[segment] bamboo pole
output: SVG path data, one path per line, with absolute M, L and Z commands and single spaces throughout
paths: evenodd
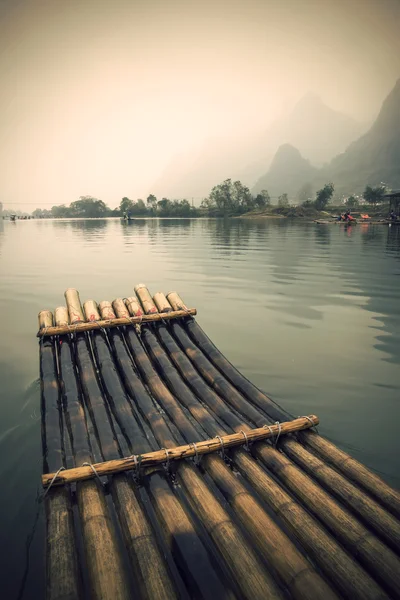
M 400 518 L 400 493 L 392 488 L 381 478 L 355 459 L 321 436 L 310 431 L 299 434 L 300 441 L 326 461 L 374 497 L 388 510 L 398 518 Z M 212 363 L 235 387 L 249 401 L 263 410 L 274 420 L 287 420 L 293 417 L 255 386 L 236 369 L 222 354 L 216 347 L 194 319 L 185 319 L 185 327 L 191 338 L 206 355 Z M 185 304 L 176 292 L 170 292 L 167 297 L 174 310 L 186 310 Z
M 374 500 L 362 492 L 331 468 L 310 453 L 294 440 L 282 446 L 283 450 L 290 447 L 290 456 L 310 472 L 310 464 L 319 465 L 312 473 L 330 492 L 339 497 L 341 501 L 368 523 L 390 546 L 396 549 L 400 549 L 400 524 L 389 514 Z M 263 417 L 261 413 L 247 402 L 237 391 L 229 381 L 223 377 L 206 356 L 191 340 L 180 325 L 173 324 L 172 329 L 180 344 L 208 384 L 212 386 L 222 397 L 238 411 L 255 424 L 259 424 Z
M 79 512 L 86 559 L 86 566 L 92 597 L 100 599 L 126 599 L 130 597 L 128 581 L 126 577 L 110 512 L 105 500 L 103 489 L 97 479 L 78 484 L 76 490 L 77 501 Z M 73 349 L 69 339 L 66 335 L 59 346 L 60 381 L 62 385 L 63 403 L 75 464 L 92 463 L 91 451 L 85 416 L 81 398 L 81 394 L 73 364 Z M 59 308 L 57 312 L 57 317 L 61 322 L 68 318 L 68 312 Z M 85 304 L 90 311 L 96 310 L 95 304 L 89 302 Z
M 117 314 L 121 318 L 129 318 L 129 312 L 125 305 L 124 300 L 121 298 L 116 298 L 112 303 L 112 307 L 115 314 Z
M 67 308 L 64 306 L 60 306 L 55 309 L 54 314 L 54 320 L 55 322 L 58 326 L 63 325 L 68 325 L 69 321 L 69 317 Z
M 129 312 L 132 316 L 139 317 L 144 314 L 139 302 L 136 296 L 132 296 L 125 299 L 125 303 L 127 308 Z M 120 310 L 118 314 L 118 311 L 117 313 L 118 318 L 123 316 Z M 114 307 L 114 311 L 116 309 L 115 305 Z
M 74 324 L 48 327 L 38 331 L 37 338 L 74 333 L 82 333 L 102 329 L 111 329 L 117 327 L 128 325 L 155 322 L 163 320 L 178 319 L 187 316 L 189 312 L 193 316 L 197 314 L 197 310 L 194 308 L 187 311 L 174 311 L 161 315 L 156 313 L 140 316 L 126 317 L 96 321 L 86 322 L 76 320 Z M 73 306 L 71 309 L 73 315 L 76 315 Z
M 331 532 L 347 547 L 350 552 L 354 552 L 362 563 L 384 587 L 389 587 L 392 593 L 400 581 L 400 563 L 395 555 L 382 543 L 362 526 L 358 521 L 332 500 L 331 496 L 317 486 L 312 486 L 312 480 L 303 480 L 302 496 L 298 496 L 317 517 L 321 519 Z M 221 375 L 204 356 L 183 331 L 181 327 L 172 326 L 173 331 L 185 352 L 207 382 L 223 396 L 224 400 L 231 403 L 235 398 L 236 391 L 227 381 L 223 381 Z M 263 446 L 256 454 L 270 470 L 281 455 L 277 453 L 269 454 L 267 446 Z M 292 480 L 281 476 L 280 469 L 272 471 L 278 478 L 297 495 L 300 491 Z M 353 538 L 350 534 L 350 530 L 358 532 L 357 538 Z M 238 410 L 245 414 L 247 409 L 238 405 Z M 335 487 L 332 479 L 329 489 L 334 491 Z M 329 503 L 330 509 L 327 515 L 326 507 Z M 262 419 L 262 415 L 258 413 L 257 420 Z M 343 520 L 346 520 L 347 526 L 343 528 Z M 316 493 L 319 501 L 316 505 L 315 497 Z M 360 543 L 364 536 L 367 541 Z M 293 482 L 293 488 L 289 487 Z M 283 470 L 282 475 L 287 473 Z
M 233 452 L 234 464 L 268 505 L 275 511 L 301 543 L 311 558 L 346 597 L 357 598 L 361 600 L 368 598 L 374 599 L 386 597 L 383 591 L 349 554 L 323 528 L 314 518 L 288 495 L 248 454 L 236 448 Z M 236 431 L 249 431 L 248 425 L 228 409 L 225 403 L 204 381 L 194 369 L 192 364 L 164 327 L 158 326 L 158 334 L 169 357 L 186 383 L 196 394 L 215 414 Z M 209 435 L 215 434 L 215 427 L 197 401 L 197 405 L 187 400 L 189 396 L 180 389 L 180 378 L 173 381 L 168 377 L 169 384 L 175 395 L 192 413 L 196 420 L 200 422 Z
M 290 591 L 294 598 L 336 597 L 335 593 L 321 578 L 269 516 L 264 511 L 253 495 L 234 475 L 218 455 L 210 454 L 205 458 L 203 463 L 206 469 L 229 502 L 236 516 L 241 520 L 261 554 L 267 558 L 268 562 L 284 584 Z M 151 364 L 141 373 L 157 401 L 172 419 L 174 424 L 187 440 L 193 439 L 195 432 L 192 425 L 173 397 L 158 379 L 158 374 L 150 372 Z M 167 375 L 169 361 L 150 330 L 146 329 L 141 336 L 152 358 L 158 366 L 170 385 L 171 380 Z M 192 474 L 185 474 L 183 485 L 188 492 L 193 490 Z M 186 463 L 182 462 L 177 468 L 182 477 L 182 472 L 186 467 Z M 165 361 L 161 363 L 161 357 L 165 357 Z M 134 353 L 135 361 L 138 354 Z M 155 343 L 151 347 L 151 340 Z M 143 365 L 143 358 L 139 364 Z
M 383 506 L 400 520 L 400 492 L 392 488 L 380 477 L 348 454 L 341 450 L 331 442 L 325 438 L 313 432 L 309 432 L 307 436 L 299 435 L 299 441 L 315 453 L 326 462 L 338 470 L 380 502 Z
M 110 479 L 110 487 L 123 536 L 140 594 L 143 598 L 163 600 L 167 597 L 173 599 L 177 598 L 174 584 L 159 550 L 150 524 L 146 518 L 142 504 L 125 475 L 120 475 Z M 116 444 L 116 437 L 110 425 L 109 417 L 102 398 L 90 357 L 86 338 L 81 334 L 76 337 L 77 350 L 76 354 L 80 371 L 82 386 L 96 429 L 100 447 L 103 455 L 114 458 L 118 451 Z M 95 504 L 90 497 L 84 504 L 82 516 L 92 522 L 98 537 L 105 534 L 101 531 L 104 525 L 94 516 L 93 509 Z M 110 551 L 108 560 L 103 563 L 106 578 L 112 581 L 115 577 L 110 560 L 121 560 L 119 548 Z M 89 315 L 93 314 L 93 310 L 97 311 L 97 307 L 88 302 L 84 304 Z M 130 597 L 128 586 L 125 581 L 124 593 Z M 92 544 L 92 553 L 96 554 L 97 546 Z M 83 486 L 93 482 L 84 482 Z M 95 313 L 94 318 L 100 316 Z
M 204 361 L 204 356 L 194 344 L 189 339 L 180 326 L 173 326 L 172 328 L 178 337 L 182 347 L 205 379 L 218 390 L 222 392 L 225 401 L 231 402 L 235 392 L 233 386 L 221 384 L 221 375 L 208 361 Z M 368 519 L 368 514 L 371 515 L 371 509 L 374 514 L 374 518 L 369 519 L 367 523 L 374 525 L 381 515 L 379 513 L 379 507 L 371 499 L 372 506 L 367 497 L 363 504 L 359 498 L 359 506 L 370 506 L 370 512 L 365 511 L 364 516 Z M 390 566 L 387 570 L 389 574 L 389 579 L 396 562 L 395 556 L 377 539 L 375 540 L 387 558 Z M 370 568 L 373 561 L 373 553 L 370 548 L 365 554 L 364 550 L 356 550 L 364 555 L 365 564 Z M 329 489 L 335 493 L 335 474 L 332 470 L 332 477 L 327 476 L 326 483 L 329 483 Z M 301 446 L 293 440 L 286 442 L 291 444 L 293 452 L 301 452 Z M 384 530 L 384 525 L 390 522 L 390 514 L 381 520 L 380 530 Z M 349 506 L 351 503 L 352 497 L 351 490 L 347 495 Z M 265 447 L 263 447 L 261 458 L 264 460 Z M 358 522 L 354 520 L 354 526 L 358 526 Z M 339 529 L 341 525 L 340 520 L 338 520 Z M 163 328 L 158 327 L 160 332 Z M 341 511 L 340 505 L 337 510 Z M 240 405 L 236 407 L 240 410 Z M 263 415 L 259 415 L 261 419 Z
M 72 600 L 82 597 L 81 579 L 78 564 L 75 542 L 74 524 L 70 491 L 65 487 L 49 490 L 45 498 L 46 530 L 46 600 Z M 43 340 L 39 345 L 40 365 L 42 429 L 43 454 L 44 470 L 58 468 L 65 464 L 62 449 L 62 437 L 60 429 L 60 396 L 56 366 L 54 344 L 54 340 Z M 44 328 L 52 325 L 52 312 L 42 310 L 39 314 L 39 327 Z
M 177 561 L 186 583 L 194 595 L 208 598 L 226 595 L 228 600 L 232 598 L 232 594 L 227 583 L 221 581 L 203 544 L 181 504 L 174 495 L 160 470 L 156 470 L 146 478 L 146 487 L 153 502 L 169 550 Z M 132 414 L 129 402 L 121 385 L 119 377 L 113 365 L 113 361 L 103 333 L 94 332 L 92 341 L 102 384 L 117 422 L 122 426 L 130 448 L 138 453 L 150 448 L 148 440 L 139 429 Z M 142 554 L 138 557 L 148 565 L 148 569 L 154 571 L 150 581 L 158 582 L 165 571 L 165 564 L 161 563 L 161 556 L 149 560 L 150 552 L 148 546 L 151 540 L 142 541 Z M 130 360 L 123 345 L 122 337 L 117 328 L 110 331 L 110 342 L 115 346 L 121 343 L 125 353 L 125 359 Z M 124 499 L 120 496 L 114 500 L 117 507 L 124 507 Z M 128 513 L 133 525 L 139 520 Z M 119 517 L 122 523 L 126 515 L 126 509 L 124 515 Z M 165 597 L 172 597 L 165 592 Z M 155 597 L 149 593 L 149 598 Z M 142 517 L 141 522 L 147 520 Z M 141 538 L 137 537 L 138 544 Z
M 225 378 L 221 374 L 202 351 L 196 345 L 187 334 L 185 328 L 172 326 L 171 329 L 173 335 L 187 356 L 205 381 L 217 394 L 223 398 L 225 402 L 247 420 L 259 426 L 265 423 L 266 419 L 255 406 L 246 401 L 239 391 Z
M 134 290 L 142 306 L 145 314 L 149 314 L 156 313 L 157 309 L 149 292 L 145 284 L 141 283 L 136 286 Z
M 68 288 L 65 292 L 64 296 L 66 301 L 69 313 L 69 323 L 74 324 L 84 321 L 84 318 L 81 305 L 80 300 L 79 294 L 77 290 L 73 288 Z M 68 331 L 65 331 L 61 333 L 68 333 Z
M 319 421 L 318 416 L 310 415 L 295 420 L 277 425 L 273 425 L 268 428 L 250 429 L 246 430 L 246 437 L 240 433 L 235 433 L 221 436 L 221 440 L 215 438 L 196 442 L 196 449 L 192 444 L 168 448 L 167 452 L 163 449 L 111 461 L 92 464 L 96 472 L 100 476 L 137 469 L 139 462 L 141 469 L 174 461 L 220 451 L 222 445 L 226 448 L 234 447 L 253 442 L 274 438 L 303 429 L 318 425 Z M 60 485 L 90 479 L 96 476 L 91 467 L 75 467 L 61 472 L 54 480 L 52 485 Z M 56 475 L 56 473 L 50 473 L 42 476 L 42 487 L 47 487 Z
M 400 522 L 371 498 L 343 476 L 294 440 L 282 440 L 280 446 L 284 451 L 286 455 L 329 490 L 346 506 L 360 517 L 365 522 L 391 547 L 400 554 Z
M 230 515 L 223 508 L 195 469 L 184 461 L 177 463 L 177 475 L 184 486 L 191 505 L 197 516 L 208 532 L 223 562 L 224 568 L 228 570 L 230 579 L 236 582 L 240 590 L 240 597 L 264 598 L 268 596 L 275 597 L 279 595 L 275 583 L 265 571 L 253 550 L 232 520 Z M 126 368 L 126 377 L 123 382 L 135 381 L 136 394 L 132 388 L 135 400 L 160 445 L 166 446 L 170 443 L 174 444 L 175 440 L 165 420 L 155 407 L 154 403 L 144 391 L 143 383 L 136 377 L 131 365 L 130 371 Z M 130 327 L 125 330 L 125 337 L 141 376 L 141 380 L 146 383 L 158 402 L 161 396 L 168 395 L 168 391 L 156 374 L 136 334 Z
M 160 292 L 156 292 L 153 297 L 153 300 L 158 310 L 158 312 L 163 313 L 167 313 L 172 311 L 173 310 L 170 304 L 164 294 Z
M 122 385 L 120 379 L 117 369 L 110 352 L 106 337 L 103 332 L 95 332 L 92 336 L 92 344 L 95 358 L 102 384 L 103 389 L 111 411 L 121 431 L 124 436 L 130 452 L 133 452 L 133 444 L 140 449 L 139 452 L 148 451 L 151 449 L 147 438 L 142 428 L 137 421 L 134 414 L 128 398 Z M 103 301 L 101 311 L 102 315 L 109 310 L 110 303 Z M 87 319 L 90 314 L 85 314 Z
M 304 483 L 301 499 L 317 517 L 321 519 L 334 535 L 344 544 L 346 539 L 349 551 L 355 552 L 359 559 L 381 584 L 393 591 L 400 582 L 400 563 L 395 555 L 382 543 L 370 533 L 354 518 L 343 509 L 340 505 L 333 502 L 331 496 L 317 487 L 320 500 L 316 511 L 315 499 L 311 494 L 311 480 Z M 181 328 L 173 325 L 172 328 L 183 349 L 206 381 L 229 403 L 235 402 L 235 408 L 244 414 L 248 413 L 244 399 L 239 403 L 240 396 L 230 383 L 221 377 L 221 373 L 206 359 L 204 354 L 193 343 Z M 264 445 L 257 455 L 270 470 L 275 464 Z M 330 491 L 335 493 L 335 485 L 333 476 L 327 479 Z M 280 469 L 272 472 L 286 485 L 290 487 L 286 479 L 281 477 Z M 353 539 L 347 528 L 358 530 L 359 536 Z M 257 418 L 251 420 L 256 422 L 263 418 L 260 412 Z M 330 514 L 326 515 L 326 505 L 330 504 Z M 364 536 L 369 540 L 361 545 L 360 541 Z M 347 517 L 347 527 L 343 529 L 343 521 Z M 301 447 L 297 442 L 296 446 L 300 453 Z M 351 495 L 347 500 L 351 506 Z M 296 495 L 299 489 L 294 487 Z M 385 579 L 381 578 L 384 571 Z M 371 526 L 375 523 L 367 522 Z
M 354 600 L 382 600 L 388 596 L 365 569 L 343 547 L 321 524 L 316 518 L 280 486 L 274 478 L 269 475 L 251 455 L 241 450 L 235 450 L 232 454 L 234 466 L 250 484 L 284 524 L 301 545 L 306 554 L 336 588 L 342 597 Z
M 395 597 L 399 597 L 400 581 L 400 559 L 366 527 L 359 522 L 350 512 L 334 501 L 331 495 L 324 490 L 283 454 L 265 446 L 255 448 L 256 455 L 267 467 L 306 507 L 313 514 L 317 517 L 348 551 L 354 555 L 357 559 L 376 580 Z
M 172 307 L 173 310 L 187 310 L 187 308 L 183 301 L 175 290 L 170 292 L 168 292 L 166 296 L 167 300 Z
M 103 300 L 105 301 L 100 302 L 99 307 L 101 314 L 102 318 L 106 320 L 109 319 L 115 319 L 116 317 L 111 304 L 109 301 Z
M 87 321 L 93 322 L 101 320 L 100 319 L 100 315 L 97 304 L 94 300 L 88 300 L 84 303 L 83 307 L 83 311 L 87 317 Z

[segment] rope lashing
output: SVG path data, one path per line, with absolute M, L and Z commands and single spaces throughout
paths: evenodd
M 48 330 L 48 326 L 46 326 L 43 331 L 44 333 L 43 332 L 43 336 L 44 337 L 40 338 L 40 342 L 43 342 L 44 340 L 44 338 Z
M 143 318 L 143 317 L 142 313 L 139 317 L 140 319 L 138 323 L 135 323 L 135 329 L 138 336 L 142 335 L 141 334 L 141 326 Z M 133 316 L 132 318 L 134 318 Z
M 308 420 L 311 424 L 312 428 L 314 428 L 317 433 L 318 433 L 317 425 L 314 422 L 311 417 L 305 415 L 303 416 L 298 416 L 298 418 L 304 418 Z
M 276 448 L 281 432 L 281 423 L 278 421 L 277 420 L 274 424 L 278 426 L 278 431 L 277 435 L 273 431 L 271 426 L 265 424 L 263 427 L 267 429 L 268 429 L 271 434 L 271 437 L 275 438 L 273 444 L 274 448 Z M 276 435 L 276 439 L 275 436 L 275 434 Z
M 65 467 L 63 466 L 59 468 L 53 477 L 49 485 L 43 495 L 42 500 L 44 500 L 44 499 L 50 490 L 54 482 L 57 478 L 59 474 L 62 470 L 65 470 Z
M 167 471 L 171 470 L 170 469 L 170 466 L 169 451 L 167 448 L 161 448 L 165 451 L 166 457 L 166 464 L 165 466 Z
M 244 436 L 245 442 L 245 447 L 248 452 L 250 452 L 250 449 L 248 437 L 245 431 L 241 430 L 240 429 L 240 433 Z
M 218 439 L 220 443 L 221 447 L 221 449 L 220 454 L 222 459 L 225 459 L 225 452 L 224 443 L 221 437 L 222 436 L 217 435 L 216 437 L 215 435 L 215 439 Z
M 93 472 L 96 476 L 99 481 L 100 485 L 103 485 L 103 483 L 100 478 L 100 476 L 92 464 L 93 463 L 82 463 L 82 467 L 89 467 L 91 468 Z
M 195 456 L 193 459 L 195 465 L 199 467 L 200 461 L 199 455 L 197 450 L 197 446 L 195 442 L 193 442 L 188 445 L 193 446 L 193 448 L 195 452 Z
M 178 310 L 181 310 L 187 313 L 188 317 L 192 320 L 193 320 L 192 314 L 191 316 L 189 309 L 186 306 L 182 305 L 177 305 Z
M 136 482 L 139 482 L 140 480 L 140 469 L 142 458 L 142 457 L 140 454 L 139 457 L 137 455 L 133 455 L 133 459 L 135 464 L 135 469 L 134 478 Z
M 90 467 L 97 478 L 101 486 L 103 485 L 103 484 L 100 477 L 93 464 L 92 464 L 88 462 L 84 462 L 83 464 L 82 462 L 82 466 L 86 466 Z
M 278 442 L 281 432 L 281 424 L 278 420 L 277 422 L 276 420 L 275 425 L 279 426 L 278 427 L 278 433 L 274 443 L 274 446 L 276 449 Z
M 271 426 L 265 424 L 263 427 L 266 429 L 268 429 L 270 433 L 272 438 L 274 437 L 274 433 L 271 427 Z

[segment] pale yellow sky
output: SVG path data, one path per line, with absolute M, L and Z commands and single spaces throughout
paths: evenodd
M 0 198 L 5 207 L 28 210 L 74 201 L 81 195 L 93 194 L 114 208 L 123 196 L 146 197 L 151 191 L 151 186 L 173 155 L 210 137 L 265 127 L 310 90 L 319 94 L 326 103 L 361 120 L 371 119 L 400 74 L 400 0 L 391 0 L 139 0 L 0 0 L 0 159 L 1 163 Z

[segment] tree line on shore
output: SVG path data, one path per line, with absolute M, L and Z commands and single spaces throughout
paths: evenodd
M 265 211 L 269 209 L 279 213 L 286 214 L 296 206 L 319 211 L 326 209 L 334 194 L 334 183 L 326 183 L 314 196 L 310 184 L 304 184 L 298 194 L 298 202 L 292 206 L 286 193 L 281 194 L 277 200 L 277 204 L 272 205 L 271 197 L 266 189 L 256 195 L 252 195 L 248 187 L 238 181 L 226 180 L 212 188 L 208 197 L 204 199 L 199 207 L 192 206 L 188 200 L 171 200 L 167 198 L 157 199 L 155 195 L 150 194 L 145 201 L 141 199 L 134 200 L 124 197 L 117 208 L 111 209 L 102 200 L 89 196 L 83 196 L 69 205 L 55 205 L 50 210 L 37 208 L 31 215 L 36 218 L 84 218 L 127 217 L 171 217 L 184 218 L 204 216 L 232 216 L 239 215 L 253 211 Z M 385 186 L 372 187 L 367 184 L 362 199 L 369 204 L 376 205 L 384 200 Z M 351 196 L 344 201 L 348 208 L 355 208 L 359 205 L 360 201 L 357 197 Z

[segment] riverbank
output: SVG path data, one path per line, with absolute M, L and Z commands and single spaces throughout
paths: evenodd
M 330 213 L 323 211 L 319 211 L 311 207 L 306 207 L 300 206 L 296 207 L 291 207 L 283 208 L 275 207 L 271 207 L 261 210 L 255 210 L 239 215 L 234 218 L 256 219 L 261 218 L 275 219 L 294 218 L 305 219 L 303 220 L 311 221 L 315 219 L 323 219 L 330 218 Z
M 286 208 L 282 208 L 274 206 L 261 210 L 255 210 L 233 217 L 243 219 L 283 219 L 288 218 L 301 220 L 305 222 L 309 222 L 323 220 L 330 220 L 336 218 L 345 211 L 345 207 L 341 205 L 339 206 L 329 206 L 326 210 L 320 211 L 311 206 L 291 206 Z M 358 208 L 352 211 L 352 216 L 357 219 L 361 218 L 361 214 L 368 214 L 370 218 L 377 222 L 387 218 L 388 214 L 388 210 L 386 206 L 373 207 L 369 206 L 368 207 Z

